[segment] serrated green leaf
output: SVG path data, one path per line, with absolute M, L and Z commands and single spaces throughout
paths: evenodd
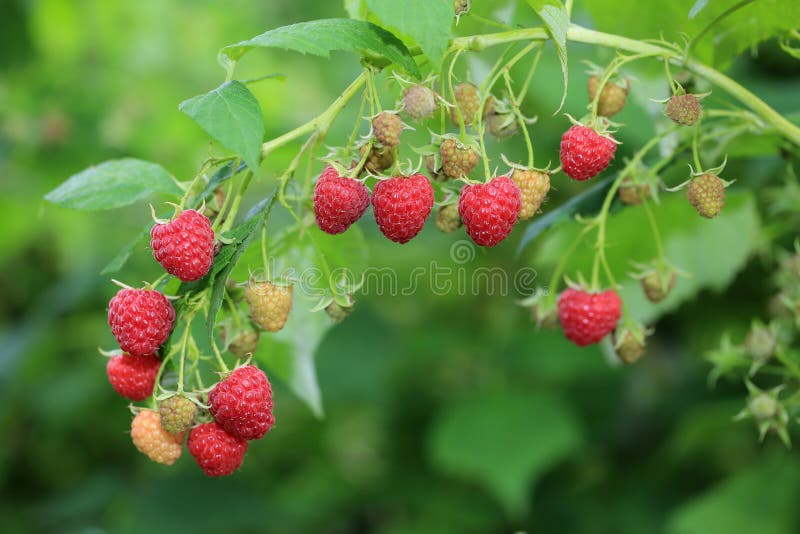
M 121 270 L 127 262 L 136 246 L 147 239 L 150 233 L 151 224 L 148 224 L 128 243 L 124 246 L 112 260 L 101 270 L 100 275 L 103 276 L 115 273 Z
M 222 247 L 216 256 L 207 279 L 211 289 L 211 295 L 207 320 L 207 332 L 210 339 L 213 335 L 213 331 L 219 311 L 222 305 L 227 280 L 239 259 L 258 233 L 257 231 L 268 217 L 276 198 L 277 190 L 273 190 L 271 194 L 249 211 L 245 218 L 245 222 L 230 232 L 227 236 L 233 238 L 234 242 Z
M 260 163 L 260 151 L 265 129 L 261 109 L 255 97 L 243 83 L 232 79 L 206 94 L 193 97 L 181 103 L 178 108 L 189 116 L 213 138 L 227 148 L 242 156 L 247 165 L 256 173 Z
M 369 8 L 380 20 L 386 26 L 394 28 L 411 37 L 418 43 L 433 65 L 438 65 L 447 48 L 451 35 L 452 23 L 454 19 L 454 5 L 452 0 L 407 0 L 399 3 L 395 0 L 366 0 Z
M 558 112 L 563 106 L 566 98 L 568 82 L 568 56 L 566 42 L 567 31 L 569 26 L 569 15 L 560 0 L 527 0 L 528 4 L 532 7 L 544 23 L 547 30 L 556 48 L 562 71 L 564 88 L 561 101 L 558 108 L 554 114 Z
M 72 176 L 58 187 L 46 194 L 44 198 L 50 202 L 66 208 L 85 210 L 104 210 L 126 206 L 149 197 L 156 192 L 180 196 L 184 193 L 171 175 L 158 164 L 131 158 L 110 160 L 84 170 Z
M 237 61 L 246 53 L 254 48 L 277 48 L 315 55 L 328 58 L 331 51 L 352 51 L 366 56 L 382 58 L 398 65 L 414 77 L 419 77 L 419 71 L 415 62 L 405 45 L 395 36 L 386 30 L 368 22 L 348 19 L 323 19 L 314 21 L 299 23 L 271 30 L 246 41 L 224 47 L 220 52 L 220 62 L 228 69 L 231 62 Z
M 523 392 L 504 390 L 475 395 L 450 407 L 434 421 L 428 448 L 432 463 L 448 473 L 474 480 L 486 486 L 506 507 L 513 515 L 521 515 L 527 509 L 529 485 L 548 469 L 574 452 L 580 446 L 582 433 L 579 422 L 566 403 L 548 392 L 531 390 Z

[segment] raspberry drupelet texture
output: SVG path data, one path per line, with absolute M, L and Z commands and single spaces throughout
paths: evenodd
M 248 304 L 253 322 L 263 329 L 270 332 L 276 332 L 282 329 L 286 323 L 291 310 L 293 290 L 293 286 L 278 284 L 267 281 L 250 280 L 245 289 L 245 298 Z
M 186 282 L 194 281 L 203 277 L 208 272 L 213 261 L 214 253 L 214 234 L 209 219 L 204 215 L 194 210 L 184 210 L 170 222 L 162 224 L 157 222 L 151 229 L 151 247 L 155 258 L 167 272 Z
M 165 431 L 161 426 L 161 417 L 159 413 L 152 410 L 143 410 L 136 415 L 131 424 L 131 438 L 137 449 L 155 462 L 166 465 L 172 465 L 181 455 L 185 433 L 171 434 Z
M 440 146 L 441 170 L 445 177 L 457 179 L 469 175 L 477 164 L 480 158 L 479 154 L 473 149 L 469 147 L 461 145 L 456 139 L 448 138 L 443 141 Z
M 616 292 L 612 290 L 594 293 L 568 288 L 560 296 L 558 302 L 558 315 L 566 337 L 580 347 L 599 342 L 607 335 L 614 330 L 621 315 L 622 302 Z
M 156 377 L 162 361 L 153 355 L 135 356 L 125 353 L 113 357 L 108 360 L 106 368 L 109 381 L 116 392 L 128 399 L 139 402 L 149 397 L 153 394 Z
M 108 322 L 114 336 L 122 350 L 134 356 L 143 356 L 155 353 L 169 336 L 174 326 L 175 312 L 169 300 L 161 293 L 154 290 L 125 288 L 119 291 L 109 302 L 108 315 Z
M 368 188 L 360 181 L 344 176 L 340 176 L 334 167 L 329 166 L 324 170 L 315 187 L 314 196 L 314 210 L 317 223 L 321 230 L 330 234 L 339 234 L 344 232 L 363 215 L 370 203 L 370 194 Z
M 401 118 L 397 113 L 387 112 L 382 112 L 373 119 L 372 124 L 374 134 L 377 141 L 384 146 L 389 147 L 395 147 L 399 145 L 403 126 Z
M 258 439 L 264 436 L 274 424 L 272 393 L 271 386 L 264 372 L 253 365 L 247 365 L 237 369 L 229 376 L 217 384 L 209 394 L 210 411 L 219 425 L 232 435 L 248 440 Z
M 604 136 L 585 126 L 573 125 L 562 136 L 560 147 L 560 158 L 564 172 L 573 179 L 581 181 L 586 180 L 595 176 L 607 168 L 614 156 L 617 147 L 616 143 L 610 135 Z
M 395 177 L 380 181 L 375 185 L 372 199 L 373 209 L 376 221 L 382 233 L 392 241 L 402 244 L 407 243 L 421 231 L 432 209 L 434 201 L 434 194 L 433 189 L 428 178 L 420 174 L 416 174 L 406 177 Z
M 191 430 L 187 442 L 187 447 L 197 463 L 207 476 L 215 477 L 230 475 L 240 467 L 248 447 L 248 441 L 232 435 L 227 432 L 216 422 L 212 422 L 199 425 Z
M 462 189 L 459 201 L 459 211 L 464 225 L 468 234 L 477 245 L 490 247 L 495 246 L 505 239 L 512 230 L 519 216 L 521 204 L 520 190 L 511 179 L 505 176 L 499 176 L 485 184 L 467 185 Z
M 548 173 L 531 169 L 525 170 L 515 168 L 510 177 L 520 190 L 521 198 L 521 207 L 519 217 L 520 221 L 530 218 L 538 212 L 546 197 L 550 189 L 550 178 Z

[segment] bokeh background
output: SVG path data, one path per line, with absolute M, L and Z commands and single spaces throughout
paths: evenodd
M 281 381 L 274 381 L 278 424 L 265 440 L 252 445 L 241 472 L 220 480 L 204 478 L 187 452 L 171 469 L 150 462 L 131 446 L 127 403 L 108 386 L 98 346 L 113 348 L 104 310 L 114 288 L 99 270 L 150 218 L 145 204 L 111 212 L 74 212 L 45 203 L 42 196 L 72 174 L 108 158 L 131 156 L 154 161 L 186 180 L 213 149 L 204 133 L 177 109 L 178 102 L 216 87 L 225 77 L 215 58 L 219 48 L 281 25 L 315 18 L 347 16 L 340 2 L 231 0 L 227 2 L 196 1 L 4 0 L 0 24 L 0 532 L 329 532 L 436 533 L 440 532 L 639 533 L 786 533 L 798 531 L 800 461 L 774 438 L 759 445 L 753 423 L 731 420 L 745 403 L 742 384 L 721 382 L 711 389 L 704 352 L 716 346 L 724 330 L 740 341 L 752 318 L 765 314 L 770 266 L 754 250 L 741 250 L 728 266 L 724 254 L 701 261 L 723 265 L 725 292 L 698 288 L 660 317 L 647 357 L 634 367 L 621 367 L 597 348 L 575 349 L 556 332 L 536 331 L 516 295 L 437 295 L 424 285 L 411 295 L 364 295 L 352 317 L 329 331 L 315 353 L 326 417 L 320 421 Z M 328 60 L 280 51 L 257 51 L 242 64 L 241 76 L 280 73 L 286 76 L 251 85 L 264 111 L 268 138 L 281 134 L 323 110 L 360 70 L 357 58 L 338 53 Z M 401 278 L 433 258 L 447 264 L 454 237 L 439 234 L 432 224 L 405 249 L 389 243 L 377 232 L 369 214 L 360 225 L 366 237 L 370 265 L 396 268 Z M 757 60 L 744 56 L 731 67 L 737 78 L 781 111 L 796 111 L 798 68 L 771 56 L 767 45 Z M 566 118 L 552 115 L 560 97 L 560 72 L 550 49 L 531 88 L 527 112 L 541 116 L 533 134 L 538 158 L 555 160 Z M 623 113 L 622 156 L 653 134 L 651 97 L 667 94 L 643 75 L 634 83 L 646 88 Z M 535 264 L 538 247 L 515 256 L 521 231 L 496 250 L 478 253 L 471 266 L 498 265 L 510 271 Z M 256 203 L 292 156 L 293 145 L 268 157 L 247 204 Z M 143 245 L 118 277 L 130 283 L 156 278 L 159 268 Z M 755 175 L 750 185 L 769 183 L 779 167 L 775 156 L 731 163 L 734 173 Z M 494 9 L 524 25 L 536 22 L 512 3 L 475 1 L 477 12 L 490 17 Z M 584 79 L 576 67 L 565 109 L 580 115 L 585 104 Z M 577 45 L 570 51 L 574 67 L 583 59 L 607 63 L 611 53 Z M 345 138 L 356 114 L 351 105 L 328 139 Z M 519 160 L 525 152 L 519 139 L 490 147 Z M 560 182 L 552 202 L 554 206 L 581 188 Z M 479 80 L 488 65 L 473 60 L 471 74 Z M 480 31 L 482 26 L 466 17 L 461 32 Z M 592 26 L 592 16 L 577 7 L 580 22 Z M 540 253 L 553 257 L 553 239 Z

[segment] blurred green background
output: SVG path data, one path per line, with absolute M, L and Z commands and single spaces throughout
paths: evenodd
M 770 263 L 757 257 L 763 207 L 738 190 L 736 218 L 718 224 L 723 248 L 741 242 L 741 220 L 747 223 L 748 246 L 738 246 L 735 260 L 701 258 L 699 263 L 720 265 L 706 275 L 720 291 L 691 289 L 661 317 L 647 356 L 636 367 L 619 367 L 597 348 L 575 349 L 557 332 L 536 332 L 525 310 L 513 304 L 521 295 L 438 295 L 424 286 L 410 296 L 364 295 L 350 319 L 330 330 L 315 354 L 326 417 L 321 421 L 279 381 L 274 381 L 278 424 L 265 440 L 252 444 L 240 472 L 219 480 L 204 477 L 187 452 L 171 469 L 150 462 L 130 444 L 128 404 L 109 387 L 97 346 L 113 347 L 104 312 L 115 287 L 97 273 L 150 219 L 146 204 L 111 212 L 79 213 L 46 204 L 41 197 L 70 175 L 108 158 L 131 156 L 158 162 L 180 179 L 188 179 L 212 149 L 204 133 L 176 108 L 179 101 L 217 86 L 225 77 L 215 58 L 219 48 L 281 25 L 316 18 L 347 16 L 340 2 L 232 0 L 228 2 L 195 1 L 5 0 L 0 18 L 0 464 L 0 532 L 135 532 L 218 531 L 435 533 L 439 532 L 636 533 L 790 533 L 799 529 L 800 461 L 773 438 L 759 445 L 752 423 L 731 421 L 745 403 L 741 384 L 707 385 L 709 366 L 702 357 L 727 329 L 740 341 L 752 318 L 765 314 Z M 287 80 L 267 80 L 251 86 L 264 111 L 269 139 L 319 114 L 360 70 L 356 57 L 337 53 L 330 61 L 281 51 L 258 51 L 241 64 L 240 78 L 282 72 Z M 434 258 L 447 263 L 454 236 L 440 235 L 430 223 L 419 238 L 402 248 L 383 239 L 368 214 L 360 224 L 369 247 L 369 265 L 396 268 L 402 277 Z M 533 131 L 538 159 L 556 161 L 558 140 L 568 120 L 552 114 L 560 97 L 560 72 L 550 49 L 531 88 L 527 112 L 541 116 Z M 796 111 L 797 67 L 744 58 L 733 64 L 737 79 L 782 111 Z M 666 96 L 665 84 L 651 83 L 644 73 L 635 81 L 633 103 L 622 115 L 620 159 L 652 134 L 653 98 Z M 558 234 L 517 259 L 518 230 L 505 245 L 479 254 L 469 267 L 498 265 L 513 270 L 558 254 Z M 768 184 L 780 169 L 775 155 L 731 162 L 730 175 L 754 177 L 748 185 Z M 248 204 L 256 203 L 293 155 L 294 145 L 267 158 Z M 143 245 L 118 277 L 132 284 L 158 276 L 159 268 Z M 536 19 L 512 3 L 475 1 L 477 12 L 533 25 Z M 574 67 L 566 109 L 580 116 L 586 101 L 580 67 Z M 585 58 L 607 63 L 612 53 L 578 45 L 570 50 L 573 67 Z M 352 104 L 332 131 L 329 144 L 346 137 L 355 115 Z M 525 150 L 518 138 L 488 147 L 521 160 Z M 559 181 L 554 206 L 582 188 Z M 458 33 L 487 31 L 467 16 Z M 488 66 L 470 59 L 472 75 L 479 79 Z M 577 19 L 590 26 L 593 19 L 578 7 Z

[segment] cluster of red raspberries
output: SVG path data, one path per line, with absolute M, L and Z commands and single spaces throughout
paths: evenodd
M 153 397 L 152 409 L 133 408 L 136 414 L 131 424 L 131 437 L 136 448 L 158 463 L 171 465 L 181 456 L 185 436 L 189 451 L 203 471 L 210 476 L 229 475 L 241 465 L 250 440 L 262 438 L 275 423 L 271 385 L 264 372 L 253 365 L 243 365 L 225 376 L 207 393 L 183 393 L 183 385 L 179 384 L 178 390 L 162 399 L 155 390 L 165 364 L 159 356 L 174 327 L 175 312 L 169 299 L 161 292 L 151 288 L 123 288 L 111 299 L 108 309 L 108 323 L 121 350 L 107 361 L 107 374 L 112 387 L 125 398 L 138 402 Z M 185 210 L 168 222 L 156 223 L 151 230 L 151 245 L 154 257 L 168 273 L 185 282 L 199 280 L 207 274 L 213 261 L 215 236 L 208 217 L 194 210 Z

